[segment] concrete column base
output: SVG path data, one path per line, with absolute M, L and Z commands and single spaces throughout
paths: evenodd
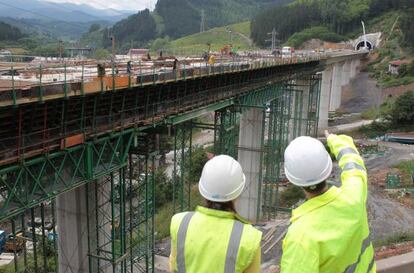
M 58 196 L 56 200 L 57 221 L 58 243 L 58 267 L 60 273 L 86 273 L 89 271 L 88 266 L 88 238 L 87 225 L 86 194 L 85 192 L 86 186 L 81 186 L 69 192 L 64 193 Z
M 244 191 L 240 197 L 236 200 L 236 209 L 239 214 L 250 221 L 256 222 L 258 215 L 259 188 L 260 178 L 260 164 L 262 149 L 262 144 L 263 110 L 254 108 L 242 113 L 240 120 L 240 128 L 239 145 L 238 160 L 242 167 L 246 177 L 246 186 Z
M 318 134 L 322 135 L 325 129 L 328 128 L 329 109 L 330 95 L 332 87 L 333 66 L 329 66 L 323 71 L 322 76 L 322 82 L 320 100 L 319 118 L 318 125 Z

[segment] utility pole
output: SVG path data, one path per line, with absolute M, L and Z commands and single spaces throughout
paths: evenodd
M 116 61 L 115 60 L 115 37 L 112 33 L 110 40 L 111 38 L 112 44 L 112 62 Z
M 273 28 L 272 32 L 268 33 L 268 35 L 271 35 L 271 39 L 267 39 L 266 42 L 271 42 L 271 50 L 273 53 L 275 49 L 277 44 L 281 41 L 277 39 L 277 36 L 278 34 L 275 28 Z
M 61 40 L 59 40 L 59 55 L 60 61 L 62 61 L 63 51 L 63 41 Z
M 201 18 L 200 29 L 200 33 L 206 32 L 205 31 L 205 13 L 204 9 L 202 10 L 201 11 Z

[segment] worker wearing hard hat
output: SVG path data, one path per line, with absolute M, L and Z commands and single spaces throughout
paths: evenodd
M 241 194 L 245 187 L 245 176 L 239 163 L 230 156 L 221 155 L 213 158 L 205 164 L 199 183 L 199 192 L 206 200 L 206 207 L 197 207 L 196 211 L 180 213 L 173 216 L 170 229 L 171 237 L 170 271 L 182 273 L 260 273 L 260 245 L 262 234 L 238 215 L 235 210 L 234 202 Z
M 302 187 L 308 200 L 303 204 L 293 211 L 289 230 L 283 242 L 283 253 L 281 263 L 281 273 L 375 273 L 374 250 L 371 243 L 367 215 L 366 203 L 367 197 L 367 173 L 364 163 L 355 146 L 351 137 L 326 133 L 328 146 L 338 161 L 339 166 L 342 170 L 341 179 L 342 184 L 339 188 L 334 186 L 328 188 L 326 181 L 332 172 L 332 160 L 322 143 L 312 137 L 300 137 L 292 141 L 285 151 L 285 174 L 289 181 L 295 185 Z

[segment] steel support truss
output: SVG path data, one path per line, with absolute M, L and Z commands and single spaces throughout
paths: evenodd
M 155 159 L 158 150 L 153 143 L 154 135 L 132 128 L 94 138 L 84 144 L 25 160 L 0 169 L 0 224 L 6 224 L 12 242 L 17 246 L 23 240 L 22 249 L 16 249 L 14 253 L 16 258 L 13 265 L 15 272 L 58 272 L 55 209 L 55 197 L 80 186 L 86 187 L 85 193 L 87 220 L 89 272 L 154 272 L 154 181 Z M 223 104 L 222 108 L 215 108 L 215 120 L 211 127 L 215 132 L 215 153 L 228 154 L 236 158 L 238 152 L 239 116 L 242 111 L 251 107 L 258 107 L 263 109 L 262 165 L 259 192 L 260 203 L 258 209 L 265 218 L 272 218 L 280 208 L 278 196 L 280 182 L 283 178 L 283 152 L 290 140 L 302 134 L 316 135 L 319 108 L 320 78 L 317 74 L 309 78 L 309 95 L 293 84 L 278 83 L 254 90 L 239 97 L 235 97 L 228 101 L 216 102 Z M 189 178 L 191 163 L 193 130 L 197 125 L 190 116 L 172 125 L 174 158 L 173 173 L 173 212 L 185 211 L 191 207 L 190 196 L 192 182 Z M 45 231 L 45 225 L 51 225 L 48 237 Z M 33 222 L 39 222 L 36 227 Z
M 154 272 L 154 186 L 155 152 L 149 153 L 142 150 L 133 150 L 128 157 L 128 165 L 106 176 L 93 184 L 88 184 L 87 196 L 88 204 L 88 224 L 89 272 L 118 272 L 122 273 L 137 272 Z
M 90 181 L 112 172 L 126 165 L 128 152 L 134 135 L 133 129 L 108 135 L 108 136 L 51 154 L 45 154 L 36 158 L 22 161 L 16 164 L 0 169 L 0 194 L 2 198 L 0 202 L 0 221 L 23 212 L 41 203 L 52 199 L 59 194 L 89 182 Z

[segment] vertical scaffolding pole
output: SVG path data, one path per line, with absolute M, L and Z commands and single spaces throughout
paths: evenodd
M 237 151 L 239 128 L 239 115 L 234 106 L 232 106 L 215 112 L 215 127 L 214 148 L 215 154 L 225 154 L 237 159 L 238 151 Z
M 191 121 L 189 122 L 175 125 L 174 146 L 174 157 L 173 192 L 173 208 L 174 213 L 184 211 L 190 208 L 190 204 L 191 182 L 187 179 L 191 169 L 192 138 L 192 125 Z

